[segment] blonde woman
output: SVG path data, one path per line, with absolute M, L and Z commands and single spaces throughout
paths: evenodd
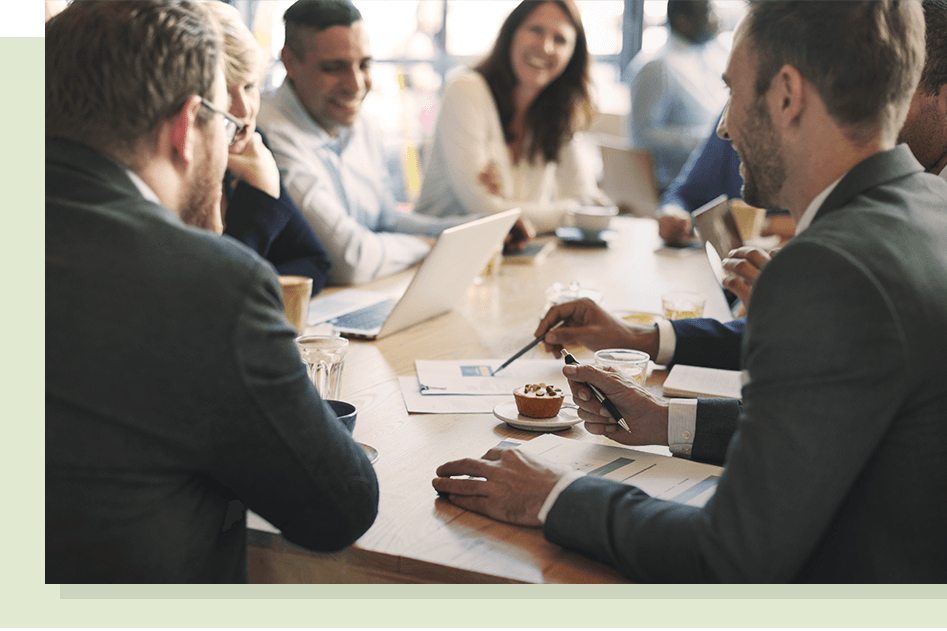
M 222 2 L 207 2 L 206 6 L 218 21 L 224 36 L 225 71 L 231 114 L 243 125 L 229 149 L 228 169 L 225 175 L 222 214 L 225 226 L 224 233 L 246 244 L 273 264 L 280 274 L 308 276 L 313 279 L 313 293 L 319 291 L 325 284 L 330 263 L 324 249 L 282 185 L 276 163 L 264 137 L 255 127 L 260 105 L 259 83 L 264 69 L 263 52 L 235 8 Z

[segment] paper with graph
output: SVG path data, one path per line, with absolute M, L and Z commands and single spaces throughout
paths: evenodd
M 550 434 L 545 434 L 524 443 L 519 449 L 557 463 L 566 465 L 589 474 L 635 486 L 654 497 L 694 506 L 704 506 L 713 495 L 723 468 L 684 459 L 650 453 L 626 447 L 607 445 L 565 438 Z

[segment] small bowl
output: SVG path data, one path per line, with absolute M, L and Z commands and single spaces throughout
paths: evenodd
M 586 232 L 597 233 L 608 229 L 611 219 L 618 214 L 618 208 L 615 206 L 583 206 L 573 211 L 569 211 L 569 215 L 574 226 Z
M 332 400 L 325 400 L 350 434 L 352 434 L 356 425 L 357 411 L 356 407 L 350 403 L 342 401 Z

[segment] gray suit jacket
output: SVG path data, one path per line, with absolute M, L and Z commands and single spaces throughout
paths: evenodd
M 245 506 L 265 517 L 293 541 L 315 550 L 336 550 L 351 543 L 371 526 L 377 511 L 378 485 L 371 464 L 310 383 L 294 343 L 295 334 L 283 317 L 281 295 L 273 268 L 253 252 L 229 238 L 185 226 L 174 213 L 144 199 L 123 169 L 105 156 L 75 143 L 46 139 L 46 582 L 235 582 L 247 580 Z
M 703 509 L 652 499 L 636 488 L 588 476 L 570 485 L 552 508 L 544 528 L 548 539 L 612 564 L 630 578 L 643 581 L 816 582 L 947 582 L 947 458 L 947 382 L 944 378 L 944 351 L 947 347 L 947 183 L 923 170 L 904 145 L 869 158 L 852 169 L 824 202 L 813 224 L 774 257 L 759 276 L 747 321 L 742 362 L 749 375 L 742 411 L 715 496 Z

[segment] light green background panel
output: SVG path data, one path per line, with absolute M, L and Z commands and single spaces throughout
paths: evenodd
M 43 38 L 0 38 L 0 74 L 3 84 L 0 101 L 0 192 L 0 207 L 3 269 L 2 330 L 6 331 L 0 368 L 3 399 L 0 405 L 3 433 L 0 443 L 0 474 L 2 481 L 3 548 L 0 577 L 2 593 L 0 625 L 30 624 L 29 618 L 11 618 L 9 614 L 23 604 L 36 609 L 44 593 L 54 595 L 53 588 L 43 588 L 44 572 L 44 350 L 44 171 L 43 160 L 44 96 L 44 39 Z M 0 21 L 8 20 L 4 1 Z M 42 7 L 36 18 L 41 25 Z

